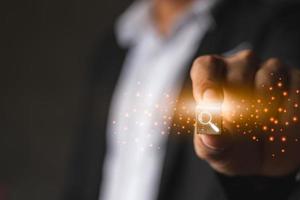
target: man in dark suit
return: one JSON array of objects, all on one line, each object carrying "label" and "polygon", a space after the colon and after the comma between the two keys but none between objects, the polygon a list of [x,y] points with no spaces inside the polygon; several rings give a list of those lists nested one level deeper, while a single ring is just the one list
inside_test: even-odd
[{"label": "man in dark suit", "polygon": [[[111,31],[95,52],[90,85],[87,89],[87,105],[82,132],[74,153],[75,160],[70,165],[66,199],[144,199],[191,199],[277,199],[300,198],[297,194],[297,171],[300,165],[300,159],[297,155],[300,150],[298,127],[298,94],[300,71],[290,66],[300,66],[300,30],[296,22],[299,17],[299,6],[294,3],[277,3],[260,0],[188,1],[163,1],[157,0],[152,2],[138,2],[118,21],[117,38]],[[253,120],[243,121],[249,113],[239,113],[239,118],[233,120],[224,113],[224,124],[220,135],[210,135],[203,131],[199,134],[193,134],[192,118],[188,117],[182,122],[184,117],[179,110],[194,99],[198,102],[235,102],[234,104],[257,101],[259,105],[253,105],[255,112],[266,112],[261,115],[255,114]],[[262,108],[258,107],[269,98],[274,101]],[[265,119],[269,112],[277,116]],[[274,136],[272,129],[282,132]],[[281,123],[289,128],[277,128]],[[263,132],[270,129],[270,136]],[[240,126],[252,127],[241,130]],[[277,114],[277,108],[283,109]],[[283,113],[290,113],[289,118]]]}]

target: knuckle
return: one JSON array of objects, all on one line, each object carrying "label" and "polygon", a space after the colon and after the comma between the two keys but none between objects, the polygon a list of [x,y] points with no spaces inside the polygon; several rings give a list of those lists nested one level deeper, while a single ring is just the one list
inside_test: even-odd
[{"label": "knuckle", "polygon": [[254,57],[256,57],[254,52],[253,51],[248,49],[249,50],[244,50],[240,52],[240,57],[245,60],[245,61],[250,62],[256,58]]},{"label": "knuckle", "polygon": [[271,58],[267,60],[264,65],[266,69],[268,69],[270,73],[278,72],[282,70],[283,69],[283,65],[281,61],[279,59],[275,58]]},{"label": "knuckle", "polygon": [[215,66],[217,66],[218,58],[212,55],[204,55],[206,56],[201,56],[196,59],[195,60],[193,63],[192,68],[190,72],[190,77],[194,80],[200,72],[206,71],[208,72],[212,70],[214,70]]},{"label": "knuckle", "polygon": [[256,74],[256,78],[259,79],[264,79],[268,77],[269,76],[270,76],[271,71],[265,68],[262,68],[258,70]]},{"label": "knuckle", "polygon": [[241,70],[245,72],[249,72],[253,71],[253,68],[257,68],[258,66],[258,58],[257,58],[255,53],[251,50],[245,50],[241,52],[241,59],[243,64],[241,68],[242,68]]},{"label": "knuckle", "polygon": [[216,64],[216,63],[218,60],[215,56],[211,55],[204,55],[206,56],[201,56],[199,57],[195,60],[193,65],[196,66]]},{"label": "knuckle", "polygon": [[257,71],[255,79],[256,81],[257,86],[261,85],[270,86],[272,85],[274,81],[273,80],[272,72],[273,73],[270,69],[264,68],[262,68]]},{"label": "knuckle", "polygon": [[256,80],[259,84],[270,85],[274,84],[276,80],[279,76],[284,78],[285,79],[287,75],[284,67],[282,63],[279,59],[275,58],[270,58],[262,64],[262,67],[257,71],[256,76]]}]

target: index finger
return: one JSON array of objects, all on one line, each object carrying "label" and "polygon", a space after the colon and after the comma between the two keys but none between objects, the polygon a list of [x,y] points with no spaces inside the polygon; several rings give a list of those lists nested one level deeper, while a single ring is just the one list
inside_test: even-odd
[{"label": "index finger", "polygon": [[209,91],[209,95],[208,98],[217,99],[218,99],[222,100],[223,96],[222,82],[223,82],[226,72],[225,74],[226,67],[225,69],[225,64],[222,58],[217,56],[212,55],[208,55],[206,56],[202,56],[196,59],[193,65],[191,72],[191,77],[193,85],[193,94],[196,101],[198,102],[204,99],[206,91]]}]

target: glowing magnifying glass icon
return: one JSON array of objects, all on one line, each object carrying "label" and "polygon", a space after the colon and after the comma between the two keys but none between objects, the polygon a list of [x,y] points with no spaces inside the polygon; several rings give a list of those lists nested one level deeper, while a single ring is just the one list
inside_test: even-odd
[{"label": "glowing magnifying glass icon", "polygon": [[220,130],[215,124],[210,121],[212,121],[212,117],[211,113],[206,111],[202,111],[201,113],[200,111],[199,117],[198,119],[201,124],[204,125],[210,125],[210,126],[215,132],[219,133],[220,131]]}]

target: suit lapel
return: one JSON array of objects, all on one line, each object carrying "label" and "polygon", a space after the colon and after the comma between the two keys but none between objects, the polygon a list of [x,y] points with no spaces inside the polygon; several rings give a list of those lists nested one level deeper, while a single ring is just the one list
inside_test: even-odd
[{"label": "suit lapel", "polygon": [[[170,194],[177,188],[176,185],[178,181],[185,185],[183,178],[181,181],[180,178],[186,176],[185,171],[189,168],[193,168],[193,166],[187,167],[187,157],[192,157],[194,153],[193,150],[192,134],[194,127],[192,126],[187,128],[191,133],[183,133],[182,135],[178,135],[176,129],[172,126],[171,132],[167,143],[167,147],[161,182],[158,199],[161,200],[172,199],[172,200],[185,198],[183,196]],[[220,20],[222,20],[224,7],[229,6],[229,1],[225,1],[215,7],[213,14],[216,24],[209,29],[202,40],[200,45],[193,58],[187,67],[189,67],[189,69],[185,75],[186,78],[178,99],[178,105],[189,99],[193,102],[192,87],[191,80],[189,76],[189,72],[193,62],[198,56],[209,54],[220,54],[223,50],[223,33],[217,25]],[[222,199],[222,191],[219,187],[219,195],[215,196],[207,196],[215,193],[210,190],[218,190],[215,176],[213,172],[207,164],[199,159],[194,154],[194,158],[190,158],[196,163],[190,164],[198,167],[197,171],[200,171],[202,177],[198,180],[191,181],[190,183],[186,183],[195,190],[191,189],[191,192],[198,191],[199,194],[194,195],[195,199]],[[199,188],[202,183],[203,186],[203,180],[207,182],[206,189],[202,190]],[[192,193],[189,199],[191,200],[193,197]],[[208,188],[213,185],[216,188]],[[192,185],[193,182],[198,185]],[[175,191],[176,194],[179,192]]]}]

